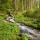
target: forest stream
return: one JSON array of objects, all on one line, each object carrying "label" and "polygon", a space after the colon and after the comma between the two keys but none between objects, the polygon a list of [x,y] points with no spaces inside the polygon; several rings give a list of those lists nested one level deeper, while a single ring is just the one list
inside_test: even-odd
[{"label": "forest stream", "polygon": [[[23,33],[25,36],[27,33],[30,39],[31,40],[40,40],[40,30],[34,29],[31,27],[25,26],[24,24],[20,23],[15,23],[19,26],[21,33]],[[15,22],[14,18],[9,17],[8,16],[6,20],[11,22]]]}]

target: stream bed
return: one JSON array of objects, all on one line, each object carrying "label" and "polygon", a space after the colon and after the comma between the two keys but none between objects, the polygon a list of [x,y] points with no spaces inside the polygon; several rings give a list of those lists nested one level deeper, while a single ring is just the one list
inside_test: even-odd
[{"label": "stream bed", "polygon": [[[27,33],[30,39],[31,40],[40,40],[40,30],[34,29],[32,27],[24,26],[26,25],[19,23],[15,23],[18,25],[21,32],[21,34],[22,32],[25,36]],[[14,18],[9,17],[5,20],[12,22],[15,22]]]}]

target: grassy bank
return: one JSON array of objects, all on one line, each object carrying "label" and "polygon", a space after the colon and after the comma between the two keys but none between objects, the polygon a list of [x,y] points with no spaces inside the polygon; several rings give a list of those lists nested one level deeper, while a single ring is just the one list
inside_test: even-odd
[{"label": "grassy bank", "polygon": [[30,27],[37,28],[35,29],[40,29],[40,9],[36,9],[32,11],[29,10],[23,13],[21,12],[15,13],[14,15],[16,22],[19,22],[24,24]]},{"label": "grassy bank", "polygon": [[0,21],[0,40],[16,40],[20,37],[18,36],[20,31],[19,30],[16,24],[14,23],[12,23]]},{"label": "grassy bank", "polygon": [[[8,22],[4,20],[4,21],[2,20],[6,17],[4,16],[0,16],[0,40],[22,40],[20,39],[24,40],[28,40],[28,37],[26,36],[24,36],[24,39],[22,34],[19,33],[21,33],[19,27],[15,24],[17,23],[14,23]],[[25,37],[26,37],[26,38],[25,39]]]}]

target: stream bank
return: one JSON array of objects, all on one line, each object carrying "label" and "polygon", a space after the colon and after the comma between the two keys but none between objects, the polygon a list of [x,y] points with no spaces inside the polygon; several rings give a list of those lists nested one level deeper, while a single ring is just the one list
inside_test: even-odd
[{"label": "stream bank", "polygon": [[[18,25],[21,32],[22,33],[25,35],[27,35],[27,33],[30,39],[31,40],[40,40],[40,30],[34,29],[31,27],[25,26],[24,24],[20,23],[15,23]],[[11,23],[15,22],[14,18],[8,17],[7,17],[6,21],[13,22]]]}]

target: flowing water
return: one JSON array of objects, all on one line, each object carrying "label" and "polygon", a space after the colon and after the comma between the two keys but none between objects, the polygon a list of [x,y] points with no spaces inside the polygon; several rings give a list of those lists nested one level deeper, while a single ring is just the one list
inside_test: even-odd
[{"label": "flowing water", "polygon": [[[40,30],[37,30],[30,27],[26,26],[25,25],[20,23],[15,23],[19,26],[21,33],[23,33],[25,34],[23,35],[28,34],[30,38],[30,40],[40,40]],[[14,19],[13,20],[10,16],[9,18],[8,16],[7,21],[14,22],[15,22]]]}]

